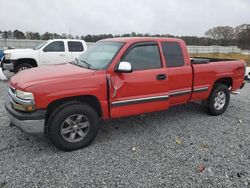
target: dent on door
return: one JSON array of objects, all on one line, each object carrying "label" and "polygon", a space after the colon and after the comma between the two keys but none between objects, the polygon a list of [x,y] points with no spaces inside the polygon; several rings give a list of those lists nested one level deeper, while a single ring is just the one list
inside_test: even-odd
[{"label": "dent on door", "polygon": [[[116,97],[117,93],[118,90],[122,87],[125,82],[125,80],[120,77],[116,75],[113,75],[109,77],[109,80],[111,88],[113,88],[113,93],[111,93],[111,97],[114,98]],[[112,89],[111,90],[112,92]]]}]

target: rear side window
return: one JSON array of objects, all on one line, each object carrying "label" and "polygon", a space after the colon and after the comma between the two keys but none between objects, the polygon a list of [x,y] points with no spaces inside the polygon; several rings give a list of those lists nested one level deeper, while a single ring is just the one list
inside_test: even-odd
[{"label": "rear side window", "polygon": [[73,41],[69,41],[68,44],[69,52],[80,52],[84,51],[84,50],[83,46],[81,42]]},{"label": "rear side window", "polygon": [[53,42],[47,45],[44,49],[46,52],[63,52],[65,51],[64,42],[62,41],[56,41],[54,42]]},{"label": "rear side window", "polygon": [[163,42],[162,44],[163,52],[167,66],[168,67],[177,67],[184,66],[184,59],[181,47],[179,43],[175,42]]},{"label": "rear side window", "polygon": [[136,46],[129,51],[123,60],[124,61],[131,63],[133,70],[139,70],[154,69],[161,68],[161,61],[159,51],[157,44],[148,45],[144,45]]}]

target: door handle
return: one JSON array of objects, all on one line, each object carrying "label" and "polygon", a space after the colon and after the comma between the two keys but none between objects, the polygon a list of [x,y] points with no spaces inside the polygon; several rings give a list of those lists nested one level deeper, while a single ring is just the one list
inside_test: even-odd
[{"label": "door handle", "polygon": [[166,74],[159,74],[156,76],[156,80],[166,80],[167,76]]},{"label": "door handle", "polygon": [[65,54],[61,54],[58,56],[62,57],[65,57]]}]

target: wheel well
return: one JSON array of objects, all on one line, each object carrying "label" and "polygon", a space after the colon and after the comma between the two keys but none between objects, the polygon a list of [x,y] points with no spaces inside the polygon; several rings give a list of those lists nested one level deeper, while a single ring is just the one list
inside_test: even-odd
[{"label": "wheel well", "polygon": [[46,116],[46,120],[47,120],[49,116],[53,111],[56,108],[60,105],[66,103],[66,102],[75,101],[83,102],[88,104],[98,112],[99,117],[102,117],[102,110],[101,105],[97,98],[94,96],[88,95],[84,95],[86,96],[81,96],[65,98],[54,101],[48,105],[47,110]]},{"label": "wheel well", "polygon": [[233,83],[233,82],[231,77],[223,77],[225,78],[221,78],[217,80],[216,80],[214,85],[220,83],[225,85],[229,88],[232,87]]},{"label": "wheel well", "polygon": [[37,67],[38,66],[36,60],[34,59],[28,58],[24,58],[22,59],[18,59],[16,65],[16,66],[22,63],[26,63],[30,64],[34,67]]}]

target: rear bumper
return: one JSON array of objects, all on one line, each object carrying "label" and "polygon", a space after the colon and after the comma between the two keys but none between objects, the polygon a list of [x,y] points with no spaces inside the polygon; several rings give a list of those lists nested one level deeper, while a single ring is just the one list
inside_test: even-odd
[{"label": "rear bumper", "polygon": [[38,110],[34,112],[30,113],[28,113],[20,112],[12,108],[12,105],[9,99],[5,101],[5,106],[7,113],[8,116],[11,122],[18,128],[25,133],[30,135],[37,136],[42,136],[44,133],[44,128],[45,120],[46,110]]}]

